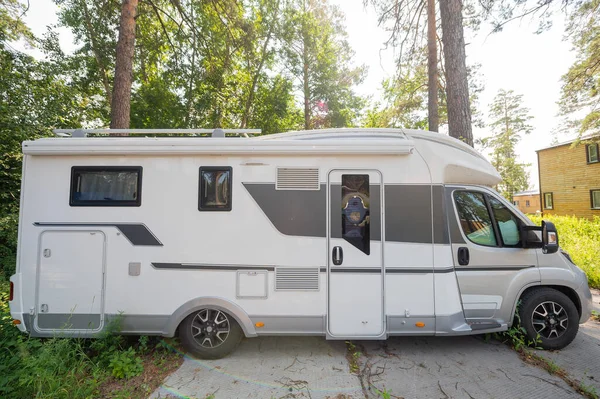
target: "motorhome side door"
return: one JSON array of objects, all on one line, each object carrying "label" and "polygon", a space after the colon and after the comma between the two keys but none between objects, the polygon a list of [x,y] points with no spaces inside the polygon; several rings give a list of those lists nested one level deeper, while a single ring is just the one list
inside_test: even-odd
[{"label": "motorhome side door", "polygon": [[41,233],[39,241],[40,246],[38,262],[35,318],[34,327],[37,331],[58,333],[75,331],[92,332],[100,331],[103,326],[103,304],[104,270],[106,237],[102,231],[66,230],[47,230]]},{"label": "motorhome side door", "polygon": [[522,248],[519,232],[520,219],[493,193],[477,187],[446,187],[449,213],[451,230],[453,255],[465,316],[472,323],[478,323],[482,325],[493,322],[508,322],[518,294],[518,290],[530,283],[540,281],[536,250]]},{"label": "motorhome side door", "polygon": [[329,337],[356,337],[375,338],[385,334],[384,311],[384,288],[382,207],[382,177],[379,171],[371,170],[334,170],[329,173],[328,178],[328,309],[327,326]]}]

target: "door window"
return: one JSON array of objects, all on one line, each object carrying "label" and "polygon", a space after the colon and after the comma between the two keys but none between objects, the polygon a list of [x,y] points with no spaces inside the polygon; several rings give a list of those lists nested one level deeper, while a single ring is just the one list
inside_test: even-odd
[{"label": "door window", "polygon": [[461,226],[463,231],[469,240],[477,244],[487,246],[497,246],[497,242],[489,213],[485,201],[483,193],[456,191],[454,195]]},{"label": "door window", "polygon": [[341,211],[342,215],[341,221],[342,225],[342,237],[348,242],[358,249],[368,255],[370,254],[370,215],[369,210],[370,204],[369,175],[362,174],[360,175],[342,175],[341,203],[342,207]]},{"label": "door window", "polygon": [[498,199],[490,196],[489,200],[496,224],[500,233],[502,240],[504,246],[518,246],[520,242],[519,221]]}]

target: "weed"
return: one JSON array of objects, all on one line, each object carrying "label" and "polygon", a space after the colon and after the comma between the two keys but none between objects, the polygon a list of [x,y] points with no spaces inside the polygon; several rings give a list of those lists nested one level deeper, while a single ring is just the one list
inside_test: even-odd
[{"label": "weed", "polygon": [[134,348],[131,347],[125,351],[117,352],[113,353],[109,365],[113,376],[118,379],[129,379],[142,373],[143,369],[142,359],[137,356]]},{"label": "weed", "polygon": [[595,321],[600,322],[600,313],[594,310],[592,310],[592,314],[591,319]]},{"label": "weed", "polygon": [[556,363],[551,360],[546,359],[546,370],[551,374],[555,374],[562,370]]},{"label": "weed", "polygon": [[578,386],[580,392],[589,398],[597,399],[598,398],[598,394],[595,388],[591,386],[584,383],[580,382]]},{"label": "weed", "polygon": [[386,391],[388,390],[384,388],[382,391],[376,388],[374,388],[376,394],[383,399],[391,399],[391,391]]},{"label": "weed", "polygon": [[349,367],[351,372],[353,373],[357,373],[361,370],[359,366],[358,361],[361,355],[361,352],[357,350],[356,346],[350,341],[346,341],[347,351],[347,356],[346,356],[349,363]]},{"label": "weed", "polygon": [[527,347],[534,347],[539,350],[538,345],[542,342],[539,333],[534,340],[530,340],[525,329],[521,324],[520,313],[519,313],[521,302],[519,299],[516,309],[513,324],[510,329],[504,332],[494,334],[495,337],[504,343],[509,342],[514,349],[518,352]]}]

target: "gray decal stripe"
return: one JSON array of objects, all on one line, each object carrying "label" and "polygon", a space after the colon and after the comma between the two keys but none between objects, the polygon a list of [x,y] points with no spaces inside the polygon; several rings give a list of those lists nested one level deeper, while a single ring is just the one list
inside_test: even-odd
[{"label": "gray decal stripe", "polygon": [[522,266],[466,266],[456,266],[455,268],[457,272],[468,271],[509,271],[526,269],[535,267],[535,265],[526,265]]},{"label": "gray decal stripe", "polygon": [[[420,243],[432,243],[432,202],[431,197],[432,189],[432,185],[386,185],[385,188],[385,235],[386,241]],[[442,214],[439,210],[435,215]]]},{"label": "gray decal stripe", "polygon": [[272,266],[246,265],[214,265],[208,264],[176,263],[172,263],[152,262],[151,264],[154,268],[159,269],[170,269],[193,270],[217,270],[222,271],[226,270],[230,271],[243,270],[261,270],[274,271],[276,267]]},{"label": "gray decal stripe", "polygon": [[448,268],[442,268],[438,269],[434,268],[401,268],[403,269],[385,268],[385,272],[389,274],[425,274],[432,273],[439,274],[450,273],[454,271],[453,267]]},{"label": "gray decal stripe", "polygon": [[143,224],[131,223],[73,223],[35,222],[33,226],[44,226],[67,227],[105,227],[105,226],[117,228],[132,245],[137,246],[164,246],[153,233],[149,229],[146,225]]},{"label": "gray decal stripe", "polygon": [[330,272],[335,273],[372,273],[379,274],[383,271],[379,268],[339,268],[335,267],[337,268],[330,268]]}]

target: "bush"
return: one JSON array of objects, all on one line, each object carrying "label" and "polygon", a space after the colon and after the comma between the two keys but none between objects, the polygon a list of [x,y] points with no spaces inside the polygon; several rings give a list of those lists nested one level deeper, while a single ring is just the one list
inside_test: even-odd
[{"label": "bush", "polygon": [[575,264],[585,271],[587,275],[590,287],[595,288],[600,288],[600,217],[596,216],[593,220],[571,216],[563,216],[547,215],[543,217],[539,216],[530,216],[531,220],[539,226],[543,218],[555,224],[559,237],[559,243],[562,248],[569,253]]}]

